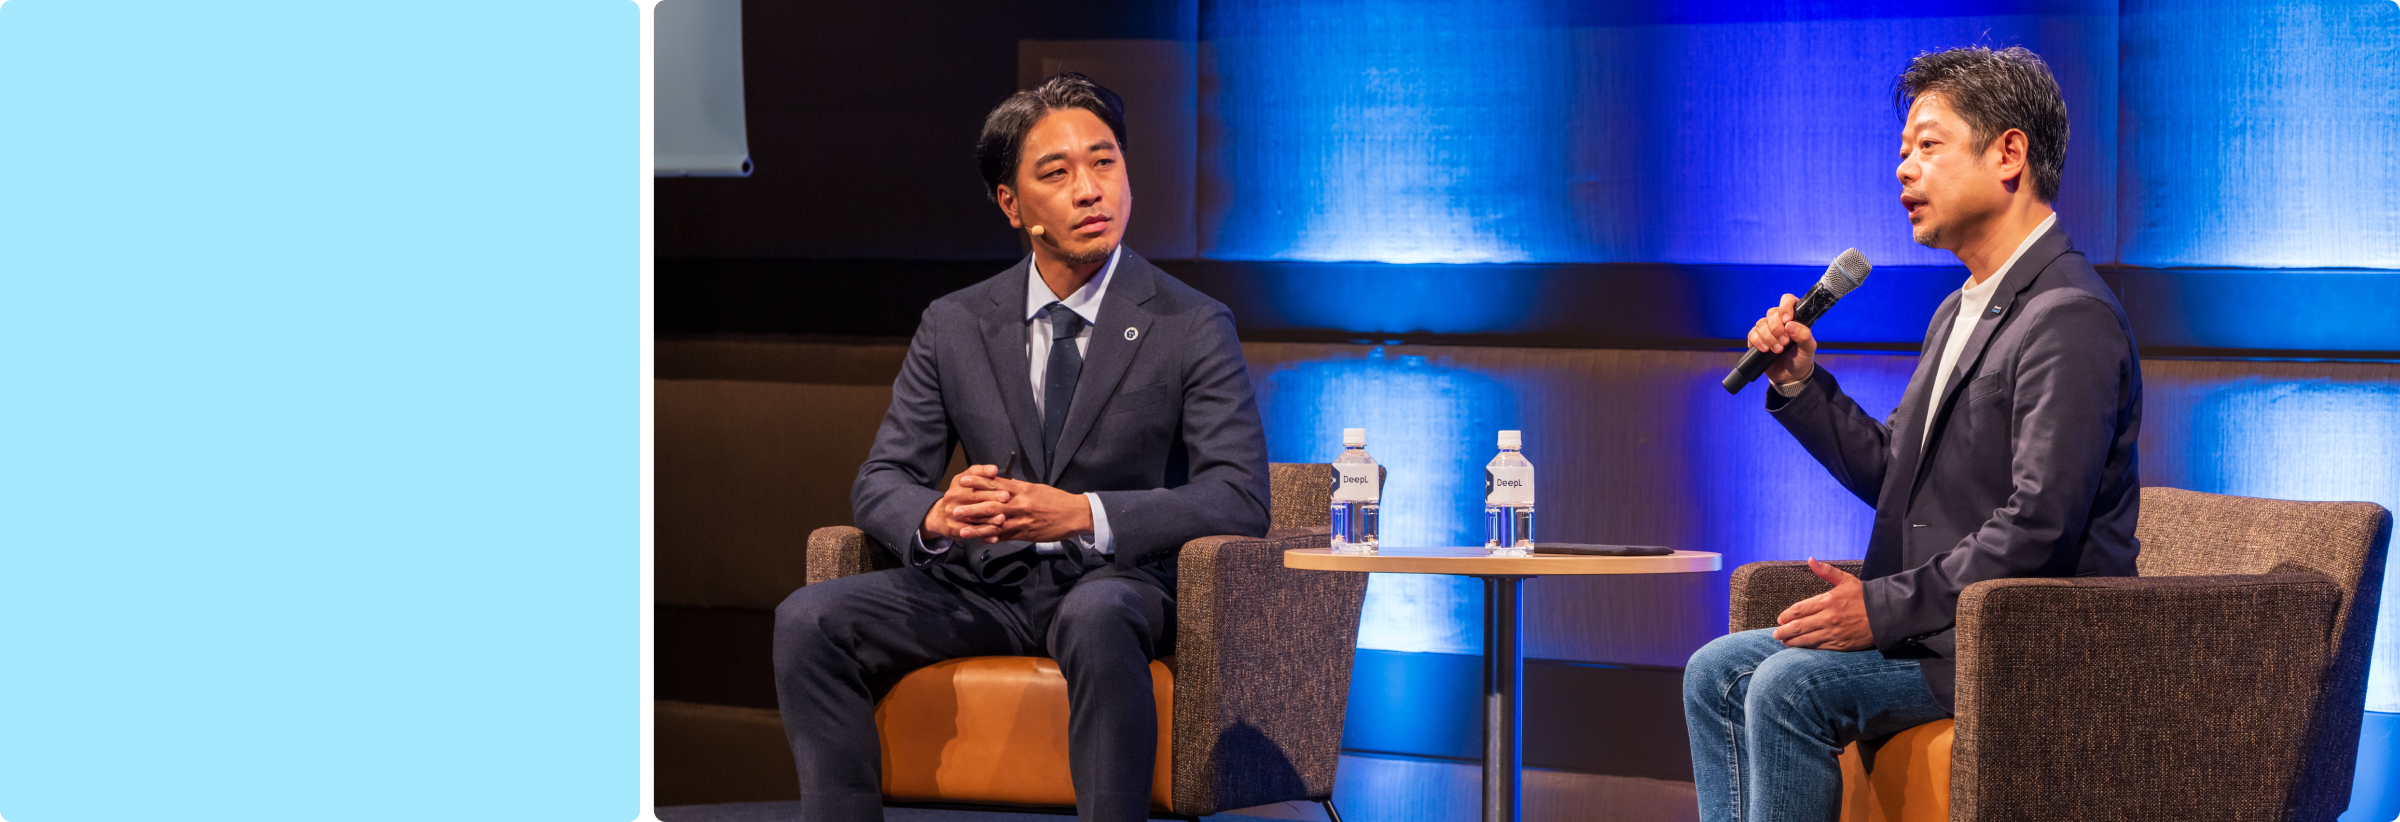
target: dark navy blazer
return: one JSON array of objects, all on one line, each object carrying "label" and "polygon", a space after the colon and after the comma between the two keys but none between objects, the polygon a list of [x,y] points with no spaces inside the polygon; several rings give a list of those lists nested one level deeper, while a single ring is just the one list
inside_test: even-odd
[{"label": "dark navy blazer", "polygon": [[2134,576],[2138,503],[2136,459],[2142,392],[2139,361],[2128,323],[2116,296],[2055,224],[2020,256],[1975,324],[1940,398],[1928,396],[1962,298],[1955,292],[1934,315],[1918,365],[1901,402],[1881,424],[1863,413],[1822,366],[1796,397],[1767,392],[1767,408],[1838,481],[1876,510],[1861,579],[1875,645],[1888,658],[1923,658],[1926,679],[1944,705],[1954,707],[1955,622],[1958,599],[1967,585],[1999,577]]},{"label": "dark navy blazer", "polygon": [[[1144,573],[1174,592],[1174,553],[1187,540],[1217,534],[1262,535],[1267,531],[1269,494],[1264,433],[1229,310],[1125,249],[1098,310],[1053,465],[1042,465],[1041,426],[1031,393],[1025,313],[1030,258],[981,283],[942,297],[925,310],[893,389],[893,401],[852,490],[858,526],[914,566],[937,558],[913,555],[914,534],[942,492],[935,487],[957,444],[970,464],[1005,465],[1012,451],[1019,455],[1018,477],[1077,493],[1096,492],[1105,508],[1115,543],[1112,565],[1117,573]],[[1034,554],[1027,543],[953,545],[973,578],[996,584],[1018,580]]]}]

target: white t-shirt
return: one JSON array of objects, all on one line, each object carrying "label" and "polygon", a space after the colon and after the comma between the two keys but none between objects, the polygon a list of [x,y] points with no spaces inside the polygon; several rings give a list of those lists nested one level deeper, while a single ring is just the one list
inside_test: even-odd
[{"label": "white t-shirt", "polygon": [[[1957,362],[1974,327],[1996,293],[2000,283],[2035,241],[2051,229],[2057,219],[2054,211],[2022,240],[2010,257],[1989,277],[1981,284],[1970,282],[1962,285],[1960,307],[1937,363],[1930,402],[1938,403],[1953,374]],[[1786,397],[1796,396],[1806,387],[1808,379],[1790,383],[1772,383],[1774,390]],[[1921,445],[1929,436],[1933,415],[1928,409],[1924,429],[1920,431]]]}]

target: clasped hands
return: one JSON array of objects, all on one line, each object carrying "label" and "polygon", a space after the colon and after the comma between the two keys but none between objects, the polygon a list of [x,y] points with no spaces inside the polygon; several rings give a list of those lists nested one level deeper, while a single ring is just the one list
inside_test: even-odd
[{"label": "clasped hands", "polygon": [[1833,590],[1795,603],[1779,614],[1773,637],[1789,647],[1841,651],[1865,650],[1875,645],[1864,604],[1862,585],[1858,578],[1834,566],[1810,558],[1807,565],[1813,573],[1834,586]]},{"label": "clasped hands", "polygon": [[1038,543],[1059,541],[1093,530],[1089,498],[1081,494],[1069,493],[1050,486],[1000,477],[996,465],[973,465],[955,477],[944,495],[928,510],[919,535],[929,542],[937,537],[994,543],[1006,540]]}]

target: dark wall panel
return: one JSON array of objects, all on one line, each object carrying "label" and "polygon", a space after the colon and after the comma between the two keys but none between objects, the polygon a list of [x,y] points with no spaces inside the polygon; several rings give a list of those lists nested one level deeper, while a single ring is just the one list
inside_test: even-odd
[{"label": "dark wall panel", "polygon": [[[1376,342],[1641,349],[1731,349],[1780,294],[1802,292],[1821,275],[1821,266],[1688,266],[1653,264],[1480,265],[1202,261],[1161,261],[1169,273],[1230,306],[1245,340],[1302,342]],[[2159,269],[2104,267],[2100,273],[2118,292],[2146,356],[2382,360],[2400,357],[2400,270]],[[664,334],[798,334],[906,338],[926,303],[987,278],[1016,262],[1006,259],[949,262],[671,258],[658,261],[657,328]],[[1915,352],[1937,307],[1966,277],[1957,266],[1878,266],[1869,281],[1818,322],[1822,344],[1835,349]]]},{"label": "dark wall panel", "polygon": [[982,192],[972,150],[986,112],[1018,87],[1018,40],[1193,39],[1196,31],[1196,0],[1077,3],[1058,0],[999,0],[971,3],[924,0],[860,3],[755,0],[742,4],[749,146],[757,170],[749,178],[665,178],[656,182],[656,249],[661,257],[776,257],[944,260],[1012,257],[1021,252],[1016,236]]}]

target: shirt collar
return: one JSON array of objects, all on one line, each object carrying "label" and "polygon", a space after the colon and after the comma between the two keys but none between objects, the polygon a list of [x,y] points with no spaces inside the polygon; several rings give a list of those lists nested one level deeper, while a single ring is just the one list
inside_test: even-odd
[{"label": "shirt collar", "polygon": [[1031,322],[1053,301],[1060,302],[1083,319],[1087,326],[1096,323],[1098,310],[1123,251],[1121,244],[1111,254],[1106,264],[1100,272],[1076,291],[1062,300],[1056,298],[1041,277],[1037,262],[1032,258],[1028,258],[1028,284],[1025,308],[1025,322]]},{"label": "shirt collar", "polygon": [[2058,218],[2054,211],[2021,241],[2012,254],[1994,274],[1979,285],[1962,285],[1962,299],[1971,301],[1978,305],[1985,304],[1998,289],[1999,282],[2006,278],[2017,262],[2039,238],[2047,234]]}]

